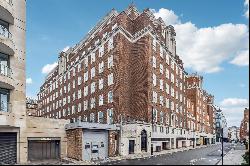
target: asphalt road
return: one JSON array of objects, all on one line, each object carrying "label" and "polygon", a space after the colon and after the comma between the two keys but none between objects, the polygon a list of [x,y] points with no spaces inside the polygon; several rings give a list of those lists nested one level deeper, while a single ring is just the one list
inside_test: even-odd
[{"label": "asphalt road", "polygon": [[[215,165],[221,158],[221,145],[219,144],[220,145],[215,145],[204,148],[194,149],[186,151],[180,152],[176,152],[172,154],[167,154],[156,156],[155,156],[148,158],[135,159],[127,160],[114,161],[103,163],[101,164],[106,165]],[[224,143],[224,155],[233,148],[234,148],[235,145],[228,143]]]}]

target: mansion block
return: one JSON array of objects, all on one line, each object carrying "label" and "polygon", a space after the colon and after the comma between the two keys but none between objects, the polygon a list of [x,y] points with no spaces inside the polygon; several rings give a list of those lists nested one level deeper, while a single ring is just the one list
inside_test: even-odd
[{"label": "mansion block", "polygon": [[206,92],[202,86],[203,78],[195,74],[189,75],[185,70],[182,61],[176,52],[177,46],[175,28],[171,25],[166,25],[161,18],[156,19],[149,9],[140,12],[131,4],[126,10],[119,13],[114,9],[103,18],[78,44],[59,54],[58,59],[58,65],[48,75],[38,94],[38,103],[37,116],[58,119],[69,119],[71,123],[65,126],[68,140],[67,151],[69,157],[81,160],[88,160],[118,155],[126,155],[136,153],[149,153],[155,151],[167,150],[184,147],[204,145],[214,143],[215,139],[215,118],[214,97]]}]

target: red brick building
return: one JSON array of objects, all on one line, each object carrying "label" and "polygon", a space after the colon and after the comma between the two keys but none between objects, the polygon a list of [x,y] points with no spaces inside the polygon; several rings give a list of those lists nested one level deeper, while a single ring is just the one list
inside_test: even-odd
[{"label": "red brick building", "polygon": [[[176,53],[176,43],[175,38],[176,34],[173,25],[166,26],[161,18],[156,19],[151,11],[147,9],[140,13],[132,4],[126,10],[119,13],[113,10],[100,21],[87,35],[80,43],[66,51],[59,54],[58,65],[47,77],[45,82],[41,87],[38,96],[38,115],[50,118],[59,118],[70,119],[78,125],[72,125],[66,126],[70,133],[74,133],[75,127],[80,125],[83,129],[81,135],[95,129],[101,129],[104,135],[108,135],[107,130],[112,133],[113,129],[118,130],[122,133],[118,140],[118,135],[114,136],[114,147],[116,152],[119,146],[119,154],[139,153],[144,152],[149,154],[152,144],[155,151],[165,149],[178,148],[184,146],[190,146],[190,140],[186,140],[188,134],[187,125],[187,101],[186,84],[187,74],[184,69],[182,60]],[[206,126],[210,119],[206,111],[204,114],[198,118],[201,122],[204,116]],[[80,146],[88,147],[88,142],[81,142]],[[196,128],[202,128],[195,122]],[[208,125],[204,128],[208,132]],[[198,112],[194,111],[196,117]],[[118,124],[122,124],[118,129]],[[79,132],[75,135],[79,136]],[[200,99],[203,103],[202,97]]]},{"label": "red brick building", "polygon": [[188,122],[194,129],[195,127],[196,134],[195,132],[196,138],[196,143],[201,145],[206,144],[213,142],[214,142],[215,126],[215,114],[214,101],[214,97],[206,92],[203,88],[202,83],[203,85],[203,77],[197,75],[197,74],[193,74],[188,76],[187,81],[187,96],[190,101],[189,102],[189,106],[191,106],[191,111],[189,112],[192,116],[193,114],[193,119]]},{"label": "red brick building", "polygon": [[249,141],[249,109],[247,108],[245,108],[244,112],[244,116],[242,122],[241,120],[240,131],[240,140],[243,141]]}]

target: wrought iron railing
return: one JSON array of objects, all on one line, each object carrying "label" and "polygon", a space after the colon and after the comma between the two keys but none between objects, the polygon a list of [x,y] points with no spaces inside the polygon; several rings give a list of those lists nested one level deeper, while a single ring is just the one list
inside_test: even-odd
[{"label": "wrought iron railing", "polygon": [[3,75],[11,78],[13,73],[12,74],[12,69],[8,66],[4,65],[0,63],[0,75]]},{"label": "wrought iron railing", "polygon": [[1,25],[0,26],[0,35],[7,38],[12,38],[12,35],[7,28]]}]

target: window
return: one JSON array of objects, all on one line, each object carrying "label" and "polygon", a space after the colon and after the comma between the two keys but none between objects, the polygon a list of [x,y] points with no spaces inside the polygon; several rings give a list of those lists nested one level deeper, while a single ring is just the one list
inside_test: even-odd
[{"label": "window", "polygon": [[81,112],[81,103],[79,103],[78,106],[78,112]]},{"label": "window", "polygon": [[161,125],[160,127],[160,132],[163,133],[164,131],[164,129]]},{"label": "window", "polygon": [[88,56],[84,58],[84,68],[87,68],[88,66]]},{"label": "window", "polygon": [[175,88],[171,87],[171,96],[174,97],[175,97],[174,89]]},{"label": "window", "polygon": [[166,107],[169,108],[170,108],[170,100],[166,98]]},{"label": "window", "polygon": [[164,91],[163,84],[163,80],[161,78],[160,83],[160,90]]},{"label": "window", "polygon": [[109,109],[107,111],[107,123],[109,124],[113,124],[113,108]]},{"label": "window", "polygon": [[95,82],[94,82],[92,83],[91,84],[91,94],[95,92]]},{"label": "window", "polygon": [[88,94],[88,86],[85,86],[84,89],[84,96],[85,98]]},{"label": "window", "polygon": [[164,104],[163,100],[163,96],[160,96],[160,105],[163,106]]},{"label": "window", "polygon": [[91,53],[91,64],[95,62],[95,53]]},{"label": "window", "polygon": [[99,73],[102,73],[104,69],[104,63],[103,60],[100,64],[99,62]]},{"label": "window", "polygon": [[[82,71],[81,70],[81,63],[79,63],[77,67],[78,67],[78,72]],[[74,68],[74,67],[73,66],[73,68]],[[73,73],[73,75],[74,75],[74,74]]]},{"label": "window", "polygon": [[112,85],[113,83],[113,73],[112,73],[108,75],[108,86]]},{"label": "window", "polygon": [[100,90],[103,89],[103,79],[99,79],[99,88]]},{"label": "window", "polygon": [[9,90],[0,88],[0,111],[7,112],[11,111],[9,106],[10,92]]},{"label": "window", "polygon": [[166,56],[166,62],[169,66],[169,57],[167,53]]},{"label": "window", "polygon": [[80,75],[78,78],[78,84],[79,86],[82,82],[82,79]]},{"label": "window", "polygon": [[91,98],[91,109],[94,108],[95,108],[95,98]]},{"label": "window", "polygon": [[157,109],[153,109],[153,122],[157,122]]},{"label": "window", "polygon": [[10,72],[11,72],[9,68],[10,64],[9,60],[9,56],[5,54],[1,53],[0,54],[0,74],[7,76],[10,76]]},{"label": "window", "polygon": [[100,49],[99,47],[99,57],[102,57],[104,54],[104,45],[101,45]]},{"label": "window", "polygon": [[170,77],[169,72],[169,71],[166,67],[166,78],[169,79],[169,75]]},{"label": "window", "polygon": [[172,60],[170,61],[171,65],[171,69],[175,70],[174,69],[174,61]]},{"label": "window", "polygon": [[99,95],[99,106],[103,105],[103,94],[101,95]]},{"label": "window", "polygon": [[113,93],[114,92],[110,91],[108,93],[108,103],[112,103],[113,101]]},{"label": "window", "polygon": [[153,103],[157,103],[157,93],[153,91]]},{"label": "window", "polygon": [[78,99],[82,98],[81,97],[81,89],[79,89],[78,92]]},{"label": "window", "polygon": [[171,73],[171,82],[174,83],[174,75],[175,74]]},{"label": "window", "polygon": [[164,73],[163,70],[163,66],[164,65],[160,64],[160,73],[163,74]]},{"label": "window", "polygon": [[108,56],[108,68],[114,67],[113,66],[113,56],[112,54],[109,58]]},{"label": "window", "polygon": [[166,83],[166,90],[167,94],[170,94],[170,90],[169,85],[170,84]]},{"label": "window", "polygon": [[96,114],[92,113],[90,115],[90,123],[94,123],[95,121],[95,115]]},{"label": "window", "polygon": [[95,75],[95,68],[94,66],[91,70],[91,80]]},{"label": "window", "polygon": [[68,96],[68,103],[70,103],[70,96]]},{"label": "window", "polygon": [[157,75],[153,74],[153,85],[156,86],[156,76]]},{"label": "window", "polygon": [[108,50],[109,52],[112,48],[113,50],[113,38],[110,38],[108,42]]},{"label": "window", "polygon": [[166,113],[166,124],[169,125],[170,118],[168,113]]},{"label": "window", "polygon": [[160,123],[163,124],[164,122],[164,114],[161,110],[160,115]]},{"label": "window", "polygon": [[84,101],[84,110],[85,112],[88,108],[88,100]]},{"label": "window", "polygon": [[103,112],[99,111],[101,112],[98,112],[98,123],[103,123],[103,119],[104,115],[103,117]]},{"label": "window", "polygon": [[68,93],[70,90],[70,82],[68,85]]},{"label": "window", "polygon": [[171,110],[174,111],[174,103],[175,102],[171,101]]},{"label": "window", "polygon": [[84,81],[85,83],[88,79],[88,72],[87,70],[84,74]]},{"label": "window", "polygon": [[153,55],[152,59],[153,67],[156,68],[156,59]]},{"label": "window", "polygon": [[163,56],[163,49],[161,45],[160,48],[160,54],[161,58],[165,58]]},{"label": "window", "polygon": [[169,127],[166,127],[166,134],[169,134]]},{"label": "window", "polygon": [[156,39],[154,37],[153,42],[153,50],[156,51]]},{"label": "window", "polygon": [[75,80],[72,81],[73,89],[75,88]]}]

